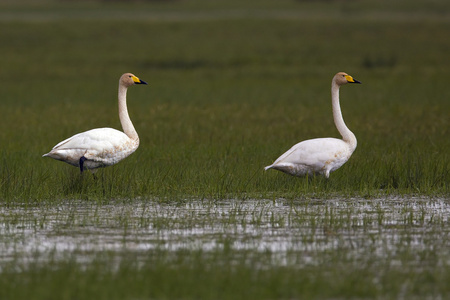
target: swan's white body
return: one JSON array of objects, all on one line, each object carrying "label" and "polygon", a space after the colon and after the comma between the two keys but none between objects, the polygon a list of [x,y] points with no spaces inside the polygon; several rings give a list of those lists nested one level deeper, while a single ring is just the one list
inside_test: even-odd
[{"label": "swan's white body", "polygon": [[340,71],[334,77],[332,81],[332,104],[334,121],[337,128],[342,136],[342,140],[334,138],[321,138],[306,140],[295,145],[276,160],[272,165],[265,167],[265,170],[271,169],[275,169],[294,176],[300,176],[317,174],[324,175],[327,179],[331,172],[335,171],[345,163],[350,157],[356,148],[357,142],[355,135],[349,130],[344,121],[342,115],[339,102],[339,87],[344,84],[349,83],[361,83],[355,80],[349,75]]},{"label": "swan's white body", "polygon": [[49,157],[59,160],[80,168],[81,172],[86,168],[93,172],[96,168],[110,166],[115,164],[132,154],[139,147],[139,138],[128,114],[126,100],[126,96],[127,88],[135,84],[147,84],[131,73],[124,73],[119,80],[119,91],[118,95],[119,111],[119,116],[124,132],[110,128],[98,128],[77,134],[59,143],[48,153],[43,155]]}]

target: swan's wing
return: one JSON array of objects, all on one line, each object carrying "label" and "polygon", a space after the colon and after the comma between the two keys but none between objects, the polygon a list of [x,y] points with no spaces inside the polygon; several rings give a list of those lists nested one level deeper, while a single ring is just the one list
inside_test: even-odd
[{"label": "swan's wing", "polygon": [[125,158],[135,151],[139,144],[139,140],[131,140],[124,132],[109,128],[99,128],[77,134],[59,143],[48,153],[43,155],[59,160],[63,161],[78,167],[81,156],[85,158],[84,165],[87,169],[92,169],[114,164]]},{"label": "swan's wing", "polygon": [[118,145],[125,144],[129,139],[127,135],[122,132],[111,128],[97,128],[99,129],[94,129],[77,134],[59,143],[53,147],[52,151],[61,150],[85,150],[104,151],[105,149],[112,148]]},{"label": "swan's wing", "polygon": [[318,168],[322,168],[326,163],[339,157],[343,154],[348,151],[348,147],[346,143],[340,139],[330,138],[322,138],[318,139],[313,139],[304,141],[297,144],[292,147],[277,159],[272,165],[286,164],[291,165],[289,164],[309,166],[315,169]]},{"label": "swan's wing", "polygon": [[302,176],[308,174],[323,174],[328,178],[331,171],[335,170],[344,164],[352,154],[352,151],[348,145],[342,140],[331,138],[321,138],[319,139],[306,140],[295,145],[281,156],[271,165],[266,167],[266,170],[271,168],[296,176]]}]

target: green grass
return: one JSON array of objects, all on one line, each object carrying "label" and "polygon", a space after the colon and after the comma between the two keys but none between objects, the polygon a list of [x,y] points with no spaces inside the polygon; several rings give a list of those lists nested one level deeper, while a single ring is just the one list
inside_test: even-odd
[{"label": "green grass", "polygon": [[[0,198],[7,200],[40,200],[67,198],[182,197],[204,198],[277,197],[297,197],[301,195],[351,195],[366,196],[390,194],[447,195],[449,191],[448,118],[450,89],[447,84],[450,22],[440,21],[361,20],[357,18],[316,19],[274,18],[221,18],[209,20],[101,20],[83,20],[80,12],[79,19],[39,21],[11,20],[0,36],[2,57],[7,57],[0,73],[3,80],[1,109],[3,113],[1,127],[2,163],[0,167]],[[118,165],[99,172],[100,180],[79,179],[76,169],[61,163],[39,157],[61,140],[78,132],[104,126],[119,128],[116,99],[117,81],[120,74],[128,71],[135,73],[151,85],[129,90],[129,110],[141,139],[141,145],[137,152]],[[332,122],[329,85],[334,72],[343,70],[362,81],[363,85],[343,87],[341,92],[343,116],[358,138],[358,147],[351,160],[328,179],[315,178],[311,181],[290,177],[275,171],[264,172],[263,168],[294,144],[304,139],[339,135]],[[193,12],[180,10],[179,15],[190,16]],[[154,13],[147,4],[142,12]],[[40,17],[45,12],[37,11],[32,14]]]},{"label": "green grass", "polygon": [[[347,263],[340,257],[333,257],[329,262],[330,266],[327,271],[318,272],[316,267],[308,266],[297,272],[285,267],[274,267],[269,270],[257,270],[258,262],[248,260],[244,252],[236,264],[248,263],[237,267],[217,264],[216,256],[223,258],[223,252],[214,253],[208,258],[200,251],[189,252],[189,257],[182,251],[166,259],[167,253],[154,253],[157,259],[151,260],[152,264],[141,267],[133,258],[127,257],[116,270],[110,270],[111,260],[100,258],[86,269],[70,261],[62,263],[51,263],[43,268],[36,269],[26,274],[26,286],[11,286],[1,293],[14,296],[14,299],[74,299],[85,298],[108,299],[280,299],[302,298],[311,299],[333,299],[337,298],[354,299],[364,298],[369,299],[394,299],[404,294],[412,299],[418,299],[438,297],[449,292],[447,285],[450,275],[445,269],[439,274],[430,270],[411,275],[409,271],[396,268],[392,271],[388,264],[381,266],[381,273],[377,274],[378,282],[370,282],[376,272],[380,272],[380,267],[374,262],[352,269],[343,270],[341,264]],[[13,273],[8,275],[8,282],[23,281],[23,275]],[[167,264],[173,263],[175,259],[178,268],[167,268]],[[404,280],[405,276],[411,278],[403,282],[403,290],[399,278]],[[99,276],[98,269],[103,269],[105,273]],[[199,282],[204,288],[198,288]]]},{"label": "green grass", "polygon": [[[0,148],[0,286],[0,299],[350,299],[408,299],[443,298],[448,294],[448,255],[449,141],[450,79],[448,1],[287,1],[209,1],[65,2],[44,1],[18,3],[0,0],[1,101]],[[133,72],[150,85],[133,87],[128,94],[128,110],[142,141],[138,151],[116,166],[98,170],[96,179],[64,163],[40,157],[60,141],[76,133],[98,127],[120,128],[117,112],[117,81],[123,72]],[[327,179],[321,177],[297,178],[262,169],[297,142],[314,137],[339,137],[331,116],[330,81],[337,71],[346,71],[364,84],[344,86],[341,90],[341,103],[345,121],[358,138],[358,147],[349,161]],[[292,248],[281,252],[290,264],[280,264],[278,251],[259,252],[254,249],[269,233],[295,239]],[[248,210],[241,206],[257,199],[283,199],[283,210],[262,205]],[[36,245],[60,239],[81,248],[43,251]],[[110,239],[124,248],[119,250],[82,250],[88,239],[109,246]],[[220,247],[207,251],[195,247],[197,243],[214,239]],[[148,242],[152,250],[135,252],[127,242]],[[228,211],[214,201],[245,200]],[[194,201],[204,201],[201,213],[189,206]],[[35,248],[23,254],[23,245],[35,241]],[[254,245],[248,250],[232,247],[240,242]],[[133,210],[139,205],[148,205],[149,209]],[[427,200],[417,204],[414,197],[422,197]],[[251,227],[253,235],[240,235]],[[185,248],[169,250],[181,242]],[[106,240],[96,238],[104,231]],[[220,229],[210,236],[207,230]],[[185,229],[189,234],[176,236]],[[204,229],[206,234],[192,235]],[[14,250],[8,257],[5,249]]]}]

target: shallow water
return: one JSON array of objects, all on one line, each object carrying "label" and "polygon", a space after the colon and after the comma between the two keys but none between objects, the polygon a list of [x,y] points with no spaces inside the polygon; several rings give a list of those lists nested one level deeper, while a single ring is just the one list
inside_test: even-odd
[{"label": "shallow water", "polygon": [[0,207],[0,266],[13,262],[25,269],[30,264],[70,260],[82,264],[86,264],[106,253],[117,256],[118,261],[124,253],[145,261],[153,251],[202,251],[203,255],[210,253],[228,253],[227,263],[233,263],[233,259],[244,255],[248,257],[262,255],[258,264],[261,268],[273,266],[294,266],[317,265],[337,257],[355,267],[383,261],[393,266],[407,264],[412,267],[427,268],[450,265],[450,257],[447,252],[450,246],[450,199],[417,199],[352,199],[289,201],[281,199],[276,201],[262,200],[186,201],[180,204],[138,200],[130,201],[119,201],[102,204],[83,201],[65,201],[57,205],[52,204],[32,206],[18,205]]}]

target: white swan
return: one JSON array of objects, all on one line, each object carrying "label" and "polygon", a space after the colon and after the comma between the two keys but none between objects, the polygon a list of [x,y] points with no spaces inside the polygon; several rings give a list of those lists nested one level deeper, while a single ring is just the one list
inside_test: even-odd
[{"label": "white swan", "polygon": [[265,167],[265,170],[271,169],[275,169],[294,176],[300,176],[318,174],[324,175],[328,179],[331,172],[336,170],[340,167],[348,160],[356,148],[357,142],[355,135],[349,130],[344,121],[342,115],[339,102],[339,90],[340,86],[348,83],[361,83],[349,75],[343,72],[339,72],[333,77],[331,89],[332,97],[332,106],[334,121],[339,132],[342,136],[342,140],[334,138],[321,138],[306,140],[295,145],[276,160],[272,165]]},{"label": "white swan", "polygon": [[127,88],[135,84],[148,84],[131,73],[124,73],[119,80],[118,100],[119,110],[119,117],[124,132],[110,128],[98,128],[77,134],[59,143],[48,153],[43,155],[45,157],[50,157],[57,160],[63,161],[74,166],[79,167],[81,172],[85,169],[89,169],[93,174],[96,168],[110,166],[115,164],[132,154],[139,147],[139,137],[132,123],[128,113],[126,99]]}]

